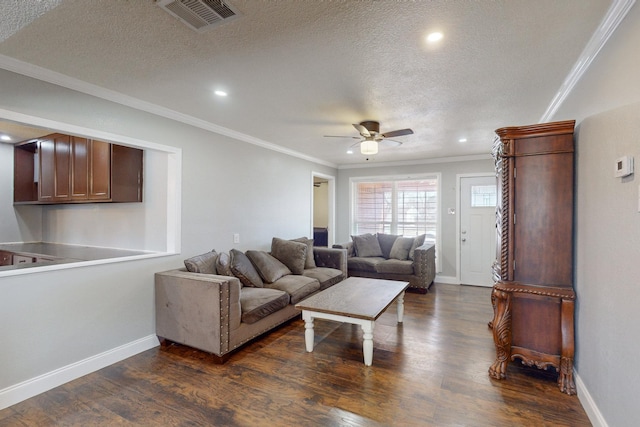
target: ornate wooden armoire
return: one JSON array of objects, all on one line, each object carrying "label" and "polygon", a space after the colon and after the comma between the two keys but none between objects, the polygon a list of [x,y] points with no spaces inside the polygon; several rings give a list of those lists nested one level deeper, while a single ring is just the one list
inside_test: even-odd
[{"label": "ornate wooden armoire", "polygon": [[493,269],[495,282],[492,293],[494,316],[491,323],[497,356],[489,371],[491,378],[506,379],[507,363],[518,359],[527,365],[543,369],[554,367],[559,373],[558,384],[561,391],[568,394],[576,394],[573,376],[574,334],[573,245],[574,168],[574,147],[573,136],[575,120],[498,129],[493,151],[498,179],[497,228],[497,258]]}]

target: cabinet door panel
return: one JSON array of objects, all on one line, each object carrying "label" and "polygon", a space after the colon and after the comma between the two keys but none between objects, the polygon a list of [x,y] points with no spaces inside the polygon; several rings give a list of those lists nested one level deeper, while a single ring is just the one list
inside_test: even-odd
[{"label": "cabinet door panel", "polygon": [[573,200],[572,196],[573,182],[573,155],[569,153],[518,157],[516,161],[517,175],[515,182],[515,206],[516,222],[514,226],[515,262],[514,280],[524,283],[555,286],[572,285],[572,240]]},{"label": "cabinet door panel", "polygon": [[105,142],[93,140],[91,144],[90,185],[90,190],[89,199],[95,200],[110,199],[111,168],[111,144]]},{"label": "cabinet door panel", "polygon": [[117,145],[112,145],[112,178],[111,199],[115,202],[142,202],[143,161],[143,150]]},{"label": "cabinet door panel", "polygon": [[39,141],[39,172],[38,195],[40,201],[53,201],[55,194],[55,143],[52,137],[49,139],[44,139]]},{"label": "cabinet door panel", "polygon": [[66,135],[57,135],[54,140],[55,174],[55,191],[54,200],[69,200],[70,196],[71,180],[70,181],[71,167],[71,159],[70,136]]},{"label": "cabinet door panel", "polygon": [[88,179],[89,175],[89,161],[88,157],[89,147],[89,139],[77,137],[71,137],[71,144],[72,171],[71,178],[71,198],[75,200],[84,200],[88,199],[89,183]]}]

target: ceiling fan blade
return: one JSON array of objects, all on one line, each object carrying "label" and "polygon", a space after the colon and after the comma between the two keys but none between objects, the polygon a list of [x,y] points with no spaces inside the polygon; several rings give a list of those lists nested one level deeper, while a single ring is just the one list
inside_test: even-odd
[{"label": "ceiling fan blade", "polygon": [[371,135],[368,129],[362,125],[358,124],[353,124],[354,128],[364,137],[371,137]]},{"label": "ceiling fan blade", "polygon": [[360,145],[363,141],[364,140],[361,140],[351,145],[350,148],[352,148]]},{"label": "ceiling fan blade", "polygon": [[379,141],[382,145],[387,146],[393,147],[397,147],[403,144],[403,142],[391,139],[383,139]]},{"label": "ceiling fan blade", "polygon": [[325,137],[339,138],[356,139],[361,139],[360,137],[352,136],[345,136],[327,135],[322,136]]},{"label": "ceiling fan blade", "polygon": [[415,133],[410,129],[400,129],[402,130],[397,130],[388,132],[381,135],[385,138],[390,138],[412,134]]}]

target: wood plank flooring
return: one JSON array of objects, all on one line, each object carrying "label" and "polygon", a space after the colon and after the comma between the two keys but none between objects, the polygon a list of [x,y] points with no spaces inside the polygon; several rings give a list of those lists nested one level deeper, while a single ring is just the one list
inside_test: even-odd
[{"label": "wood plank flooring", "polygon": [[492,335],[486,324],[492,317],[489,288],[436,284],[428,294],[406,293],[404,324],[397,326],[395,304],[377,320],[375,328],[373,366],[364,367],[362,355],[362,330],[357,326],[321,320],[315,322],[315,346],[313,354],[305,351],[303,322],[299,319],[290,322],[242,348],[223,365],[214,364],[206,353],[177,345],[155,348],[0,411],[0,426],[387,426],[591,426],[577,397],[560,393],[556,384],[557,374],[510,363],[507,380],[497,381],[489,378],[487,371],[495,357]]}]

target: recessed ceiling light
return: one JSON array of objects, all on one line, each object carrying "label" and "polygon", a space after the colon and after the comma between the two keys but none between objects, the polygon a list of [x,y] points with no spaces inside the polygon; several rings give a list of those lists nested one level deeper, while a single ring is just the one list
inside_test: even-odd
[{"label": "recessed ceiling light", "polygon": [[459,141],[461,143],[467,142],[467,138],[460,138]]},{"label": "recessed ceiling light", "polygon": [[442,39],[443,38],[443,34],[439,32],[432,32],[434,33],[430,33],[427,37],[427,41],[430,42],[436,42]]},{"label": "recessed ceiling light", "polygon": [[214,93],[218,96],[222,97],[226,97],[228,95],[227,92],[220,90],[216,90]]},{"label": "recessed ceiling light", "polygon": [[0,138],[1,140],[5,141],[9,141],[13,140],[7,135],[1,135]]},{"label": "recessed ceiling light", "polygon": [[347,154],[353,154],[353,150],[349,150],[348,149]]}]

